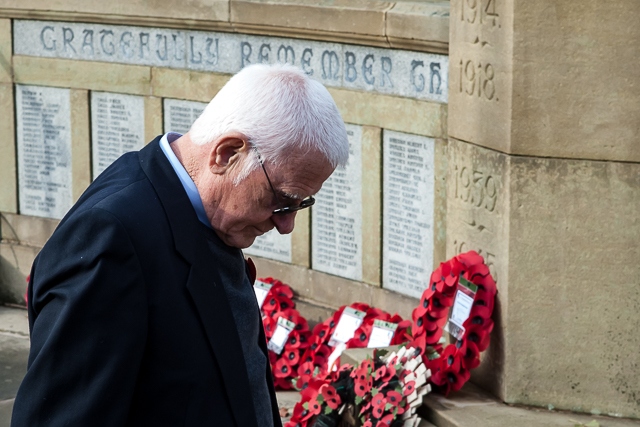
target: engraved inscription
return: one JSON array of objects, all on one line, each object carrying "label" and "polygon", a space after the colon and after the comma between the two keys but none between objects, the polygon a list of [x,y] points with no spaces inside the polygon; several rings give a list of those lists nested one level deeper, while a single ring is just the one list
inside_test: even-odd
[{"label": "engraved inscription", "polygon": [[460,10],[460,20],[469,24],[490,24],[493,26],[499,25],[499,15],[496,11],[496,4],[498,0],[462,0]]},{"label": "engraved inscription", "polygon": [[312,267],[317,270],[355,280],[362,280],[362,126],[346,124],[347,134],[349,139],[350,155],[346,168],[337,168],[331,176],[323,185],[321,191],[317,194],[312,216]]},{"label": "engraved inscription", "polygon": [[288,263],[291,263],[292,259],[292,247],[291,234],[281,235],[274,227],[274,229],[261,236],[257,237],[252,246],[243,250],[245,253]]},{"label": "engraved inscription", "polygon": [[124,153],[141,149],[144,145],[144,97],[101,92],[91,92],[92,143],[92,166],[94,179]]},{"label": "engraved inscription", "polygon": [[490,212],[495,210],[497,198],[497,190],[495,180],[493,176],[480,170],[473,169],[466,166],[459,166],[454,164],[455,178],[455,198],[479,208],[483,208]]},{"label": "engraved inscription", "polygon": [[475,62],[471,60],[460,60],[459,66],[460,73],[459,82],[460,80],[459,92],[472,96],[484,97],[488,100],[493,100],[496,90],[494,80],[495,72],[493,66],[489,63]]},{"label": "engraved inscription", "polygon": [[439,102],[448,102],[448,56],[409,51],[295,39],[197,31],[180,31],[172,29],[45,21],[14,20],[14,51],[20,55],[99,61],[224,73],[235,73],[249,64],[278,62],[296,65],[328,86],[351,88]]},{"label": "engraved inscription", "polygon": [[61,219],[72,204],[71,132],[70,105],[70,93],[68,89],[16,85],[16,104],[19,186],[19,205],[21,214]]},{"label": "engraved inscription", "polygon": [[207,103],[204,103],[192,101],[187,101],[172,99],[164,99],[164,128],[165,132],[175,132],[183,135],[187,133],[193,123],[201,114],[207,105]]},{"label": "engraved inscription", "polygon": [[383,187],[383,287],[415,297],[419,297],[428,284],[429,276],[433,266],[434,216],[434,163],[435,141],[429,138],[384,130],[383,160],[384,164]]}]

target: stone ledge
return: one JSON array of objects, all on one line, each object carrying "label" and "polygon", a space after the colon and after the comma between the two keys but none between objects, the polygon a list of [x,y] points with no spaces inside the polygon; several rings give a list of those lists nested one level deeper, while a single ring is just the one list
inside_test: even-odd
[{"label": "stone ledge", "polygon": [[588,423],[593,420],[597,421],[602,427],[628,427],[640,425],[640,420],[607,417],[561,411],[551,411],[543,408],[517,407],[504,404],[483,390],[469,383],[464,386],[462,390],[445,397],[435,393],[430,393],[425,397],[423,406],[418,411],[421,417],[439,427],[509,427],[516,426],[539,427],[570,427]]},{"label": "stone ledge", "polygon": [[0,214],[0,241],[7,243],[13,243],[40,248],[45,244],[59,223],[59,220],[32,216],[14,214],[4,212]]}]

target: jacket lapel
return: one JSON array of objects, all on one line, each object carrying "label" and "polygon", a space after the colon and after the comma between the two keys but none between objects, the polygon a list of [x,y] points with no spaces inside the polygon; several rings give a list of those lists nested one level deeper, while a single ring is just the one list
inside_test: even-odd
[{"label": "jacket lapel", "polygon": [[251,395],[245,360],[230,304],[209,245],[202,225],[197,218],[183,187],[159,145],[159,137],[140,151],[139,156],[141,165],[156,191],[168,217],[177,250],[191,266],[186,286],[193,299],[198,314],[203,325],[223,378],[224,384],[237,425],[244,426],[256,425],[255,409],[251,398],[246,398]]}]

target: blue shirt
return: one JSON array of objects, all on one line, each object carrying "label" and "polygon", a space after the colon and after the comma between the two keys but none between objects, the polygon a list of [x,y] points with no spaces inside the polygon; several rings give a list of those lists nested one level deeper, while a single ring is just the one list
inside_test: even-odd
[{"label": "blue shirt", "polygon": [[160,146],[162,150],[171,164],[179,179],[183,186],[200,222],[201,222],[210,228],[212,227],[208,219],[200,196],[196,186],[184,167],[180,162],[171,148],[169,144],[173,142],[182,136],[180,133],[170,132],[162,136],[160,142]]}]

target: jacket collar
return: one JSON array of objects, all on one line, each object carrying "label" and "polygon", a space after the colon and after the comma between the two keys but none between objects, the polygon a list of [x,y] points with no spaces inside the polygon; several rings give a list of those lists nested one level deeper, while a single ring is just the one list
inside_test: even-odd
[{"label": "jacket collar", "polygon": [[207,242],[207,233],[211,233],[213,238],[218,239],[214,231],[200,223],[182,186],[172,167],[159,145],[159,136],[139,152],[139,159],[141,166],[154,188],[163,206],[169,221],[177,252],[192,266],[186,285],[204,327],[212,349],[219,366],[232,410],[238,425],[246,426],[255,425],[256,417],[252,399],[246,399],[250,395],[247,371],[244,365],[244,357],[233,314],[219,273],[215,267],[216,263]]}]

